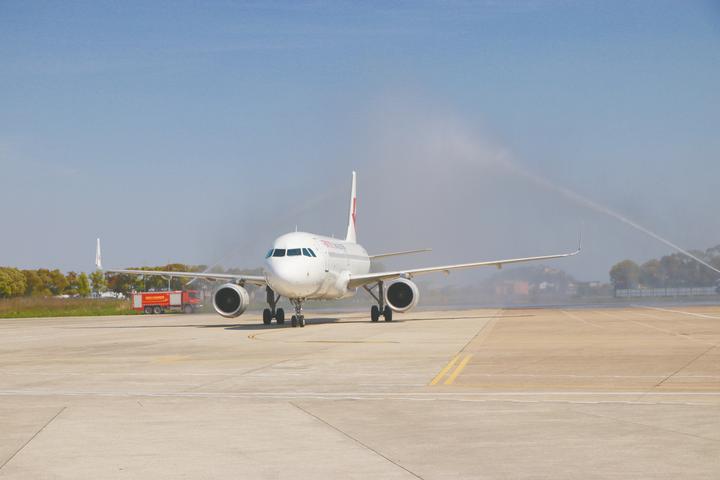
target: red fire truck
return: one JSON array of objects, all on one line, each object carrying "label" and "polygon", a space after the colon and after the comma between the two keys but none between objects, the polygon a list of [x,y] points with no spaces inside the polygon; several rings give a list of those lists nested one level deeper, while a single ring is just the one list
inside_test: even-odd
[{"label": "red fire truck", "polygon": [[133,293],[132,297],[133,309],[148,314],[152,313],[159,314],[169,311],[181,311],[185,313],[192,313],[197,309],[202,307],[202,297],[200,292],[195,290],[189,290],[187,291],[144,292]]}]

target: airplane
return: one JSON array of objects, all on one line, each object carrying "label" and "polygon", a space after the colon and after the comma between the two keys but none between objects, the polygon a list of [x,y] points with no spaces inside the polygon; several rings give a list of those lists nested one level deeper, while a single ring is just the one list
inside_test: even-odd
[{"label": "airplane", "polygon": [[263,324],[270,324],[274,318],[278,324],[285,324],[285,311],[277,306],[281,297],[288,298],[296,311],[291,318],[291,327],[305,327],[303,303],[311,299],[334,300],[353,296],[362,287],[375,301],[370,310],[370,321],[377,322],[382,316],[386,322],[392,322],[393,312],[407,312],[418,304],[419,290],[412,278],[419,275],[440,272],[448,274],[453,270],[490,266],[500,268],[504,265],[569,257],[580,254],[581,245],[573,252],[560,254],[486,261],[370,273],[371,261],[375,259],[426,252],[430,249],[413,250],[370,255],[357,241],[356,223],[357,217],[356,172],[353,171],[347,233],[344,240],[303,232],[288,233],[276,238],[266,255],[263,275],[255,275],[119,269],[103,269],[99,238],[96,249],[96,268],[112,273],[199,278],[227,282],[216,288],[213,294],[213,306],[216,312],[225,318],[235,318],[244,313],[250,301],[245,285],[265,286],[268,306],[263,312]]}]

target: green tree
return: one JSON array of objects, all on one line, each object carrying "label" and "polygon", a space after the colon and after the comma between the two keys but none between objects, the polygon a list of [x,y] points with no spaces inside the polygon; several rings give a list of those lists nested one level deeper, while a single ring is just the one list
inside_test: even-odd
[{"label": "green tree", "polygon": [[86,297],[90,295],[91,291],[89,279],[86,273],[81,272],[77,279],[77,294],[82,297]]},{"label": "green tree", "polygon": [[92,286],[92,291],[98,294],[104,292],[107,288],[107,283],[105,275],[102,271],[96,270],[90,274],[90,279]]},{"label": "green tree", "polygon": [[639,266],[634,262],[630,260],[623,260],[612,267],[610,271],[610,279],[616,289],[621,289],[636,288],[639,281],[641,271]]},{"label": "green tree", "polygon": [[55,295],[60,295],[64,293],[68,286],[67,278],[57,269],[56,269],[49,272],[48,276],[49,282],[47,286],[50,291]]},{"label": "green tree", "polygon": [[25,277],[22,272],[15,268],[0,267],[0,297],[8,298],[22,295],[25,293],[27,286]]},{"label": "green tree", "polygon": [[67,286],[62,293],[65,293],[73,296],[78,294],[78,287],[79,289],[78,280],[78,275],[75,271],[70,271],[65,275]]},{"label": "green tree", "polygon": [[665,284],[666,279],[663,267],[660,261],[656,259],[651,259],[640,266],[640,276],[639,280],[642,285],[646,287],[656,288],[663,287]]},{"label": "green tree", "polygon": [[25,295],[30,296],[50,296],[51,294],[38,270],[23,270],[22,272],[26,280],[26,288]]},{"label": "green tree", "polygon": [[683,259],[688,257],[678,254],[673,254],[671,255],[663,256],[660,261],[666,276],[668,280],[667,285],[671,287],[681,287],[689,285],[685,269],[685,263]]}]

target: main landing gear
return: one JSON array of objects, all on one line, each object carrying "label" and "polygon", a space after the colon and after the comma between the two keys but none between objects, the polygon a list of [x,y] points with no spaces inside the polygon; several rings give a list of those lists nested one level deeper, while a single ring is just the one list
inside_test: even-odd
[{"label": "main landing gear", "polygon": [[268,303],[270,307],[263,310],[263,323],[267,325],[271,324],[273,318],[275,318],[278,324],[284,324],[285,319],[284,314],[284,310],[281,308],[276,308],[278,302],[281,296],[275,296],[275,292],[268,286],[266,286],[266,298]]},{"label": "main landing gear", "polygon": [[302,312],[302,299],[290,299],[295,308],[295,314],[291,318],[291,327],[305,327],[305,321],[304,316]]},{"label": "main landing gear", "polygon": [[[384,304],[384,285],[383,281],[378,281],[376,285],[372,287],[364,286],[362,287],[377,301],[377,305],[373,305],[370,312],[371,322],[377,322],[382,315],[386,322],[391,322],[393,311],[389,306]],[[377,295],[373,290],[377,287]]]}]

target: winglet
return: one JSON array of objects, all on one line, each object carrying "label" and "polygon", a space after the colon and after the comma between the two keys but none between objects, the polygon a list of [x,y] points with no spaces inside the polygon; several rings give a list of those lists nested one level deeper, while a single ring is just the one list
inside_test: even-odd
[{"label": "winglet", "polygon": [[101,270],[103,269],[102,265],[101,250],[100,238],[97,238],[96,249],[95,265],[97,269]]},{"label": "winglet", "polygon": [[578,247],[576,253],[580,253],[582,248],[582,224],[581,227],[578,232]]}]

